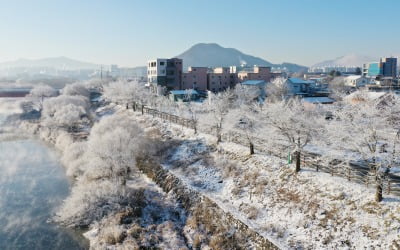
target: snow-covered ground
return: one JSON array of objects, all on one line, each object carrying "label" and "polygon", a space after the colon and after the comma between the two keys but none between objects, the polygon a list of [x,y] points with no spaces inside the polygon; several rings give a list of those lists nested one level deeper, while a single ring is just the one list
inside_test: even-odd
[{"label": "snow-covered ground", "polygon": [[332,177],[328,174],[316,172],[306,167],[296,175],[293,166],[274,156],[258,153],[252,156],[248,156],[248,148],[232,143],[224,143],[215,146],[215,138],[207,134],[194,135],[192,130],[151,117],[132,113],[146,130],[157,128],[160,132],[160,138],[172,138],[179,141],[179,146],[171,150],[169,155],[164,162],[164,166],[177,176],[181,178],[188,186],[201,192],[216,202],[224,209],[232,213],[248,225],[283,248],[314,249],[357,249],[361,248],[374,249],[387,249],[400,247],[400,198],[388,196],[380,203],[373,202],[375,188],[349,182],[339,177]]},{"label": "snow-covered ground", "polygon": [[139,249],[139,247],[170,249],[187,249],[183,233],[183,229],[186,219],[186,212],[178,204],[175,197],[171,194],[167,194],[152,181],[143,174],[139,174],[130,179],[127,183],[127,187],[143,194],[142,204],[137,206],[141,206],[140,210],[130,211],[110,215],[94,225],[89,231],[84,234],[90,241],[90,245],[91,249]]}]

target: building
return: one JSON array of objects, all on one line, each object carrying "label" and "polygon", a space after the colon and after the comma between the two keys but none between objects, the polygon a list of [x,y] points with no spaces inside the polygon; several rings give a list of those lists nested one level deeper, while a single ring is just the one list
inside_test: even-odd
[{"label": "building", "polygon": [[182,74],[182,89],[190,89],[206,91],[207,89],[207,78],[208,70],[210,70],[206,67],[189,67],[187,72]]},{"label": "building", "polygon": [[173,58],[171,59],[157,59],[148,61],[147,70],[148,86],[152,88],[156,93],[160,94],[164,94],[170,90],[177,90],[182,89],[182,59]]},{"label": "building", "polygon": [[381,76],[383,73],[383,67],[381,62],[370,62],[372,63],[367,63],[363,65],[363,69],[362,74],[364,76],[370,77],[374,77]]},{"label": "building", "polygon": [[396,78],[397,74],[397,58],[390,57],[392,58],[381,58],[381,61],[383,69],[383,77],[392,77],[393,79]]},{"label": "building", "polygon": [[200,93],[195,90],[191,89],[187,89],[189,90],[172,90],[169,92],[169,96],[170,100],[175,101],[179,101],[186,102],[198,100],[200,97]]},{"label": "building", "polygon": [[363,76],[357,75],[353,75],[346,77],[344,80],[344,82],[346,86],[357,87],[363,87],[370,83],[369,79]]},{"label": "building", "polygon": [[236,81],[236,73],[231,73],[231,68],[225,67],[216,67],[218,68],[214,68],[211,72],[209,71],[207,75],[207,90],[214,92],[214,93],[217,92],[226,90],[226,89],[234,87],[237,82]]},{"label": "building", "polygon": [[309,95],[312,91],[316,84],[314,81],[300,79],[298,78],[288,78],[286,82],[286,87],[287,85],[290,94],[292,95],[296,95],[305,96]]},{"label": "building", "polygon": [[254,66],[253,69],[243,69],[245,70],[239,72],[238,74],[238,78],[239,82],[243,82],[249,80],[263,80],[266,82],[270,82],[271,78],[271,67],[258,66]]},{"label": "building", "polygon": [[396,78],[397,74],[397,58],[389,57],[391,58],[381,58],[379,62],[373,62],[364,64],[363,67],[362,75],[364,76],[375,77],[389,77]]}]

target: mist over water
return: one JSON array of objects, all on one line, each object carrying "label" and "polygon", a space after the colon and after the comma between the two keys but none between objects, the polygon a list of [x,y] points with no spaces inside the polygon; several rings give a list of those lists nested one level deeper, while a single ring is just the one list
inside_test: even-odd
[{"label": "mist over water", "polygon": [[[69,192],[69,183],[62,167],[58,161],[58,157],[56,153],[46,145],[38,141],[31,139],[16,139],[12,140],[0,141],[0,249],[83,249],[87,248],[87,242],[76,232],[48,222]],[[4,108],[4,102],[0,101],[0,130],[7,115],[11,114],[9,107]]]}]

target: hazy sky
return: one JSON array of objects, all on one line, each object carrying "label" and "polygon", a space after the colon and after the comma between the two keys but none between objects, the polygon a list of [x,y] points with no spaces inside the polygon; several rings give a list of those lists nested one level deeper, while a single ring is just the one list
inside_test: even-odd
[{"label": "hazy sky", "polygon": [[59,56],[65,56],[84,61],[107,64],[113,63],[126,66],[135,66],[144,65],[147,60],[156,57],[171,57],[179,54],[194,44],[200,42],[215,42],[224,47],[234,47],[245,53],[261,57],[274,63],[289,62],[310,65],[320,61],[351,53],[355,53],[374,57],[396,55],[400,55],[400,42],[399,19],[400,0],[245,0],[120,0],[0,0],[0,62],[20,58],[35,58]]}]

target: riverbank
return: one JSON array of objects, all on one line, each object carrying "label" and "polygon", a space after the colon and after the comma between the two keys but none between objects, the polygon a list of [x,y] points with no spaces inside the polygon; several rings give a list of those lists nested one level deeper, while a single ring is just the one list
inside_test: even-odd
[{"label": "riverbank", "polygon": [[260,153],[251,156],[247,154],[247,148],[230,142],[223,142],[219,146],[215,144],[215,137],[205,134],[194,135],[194,131],[161,119],[128,111],[124,111],[131,114],[145,130],[153,131],[160,139],[174,141],[176,145],[164,154],[163,167],[186,185],[208,197],[226,211],[231,213],[257,232],[274,241],[283,248],[358,248],[367,247],[388,249],[400,245],[399,231],[400,225],[399,199],[389,195],[380,204],[373,201],[374,187],[366,187],[328,174],[316,172],[306,167],[296,175],[283,159]]}]

